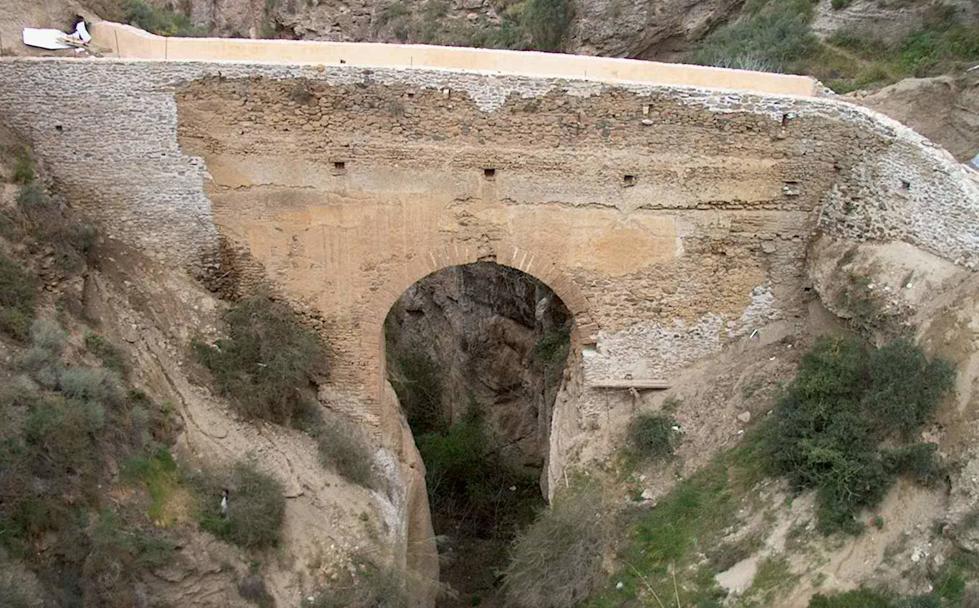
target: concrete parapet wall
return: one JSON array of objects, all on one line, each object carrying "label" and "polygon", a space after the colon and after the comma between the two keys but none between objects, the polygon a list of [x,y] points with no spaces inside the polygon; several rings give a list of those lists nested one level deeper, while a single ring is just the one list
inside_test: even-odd
[{"label": "concrete parapet wall", "polygon": [[538,77],[582,78],[601,81],[630,81],[654,84],[694,86],[768,93],[812,96],[816,94],[816,82],[809,77],[646,61],[549,53],[416,45],[215,38],[181,38],[157,36],[127,25],[101,21],[92,27],[94,44],[117,58],[178,61],[234,62],[300,65],[349,65],[361,67],[418,68],[474,71]]}]

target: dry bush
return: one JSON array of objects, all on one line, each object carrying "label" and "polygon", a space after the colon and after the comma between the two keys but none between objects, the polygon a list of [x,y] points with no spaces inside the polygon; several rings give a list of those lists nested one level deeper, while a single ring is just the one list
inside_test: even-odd
[{"label": "dry bush", "polygon": [[224,316],[228,326],[228,337],[217,341],[213,346],[195,340],[193,348],[198,360],[211,371],[221,393],[229,397],[238,411],[247,418],[261,419],[280,424],[287,424],[307,417],[314,397],[313,377],[324,359],[323,348],[316,335],[301,325],[295,313],[284,302],[274,301],[263,294],[237,301]]},{"label": "dry bush", "polygon": [[[284,489],[281,483],[273,477],[257,469],[254,463],[247,460],[237,463],[228,471],[205,471],[190,479],[198,498],[198,517],[201,527],[221,539],[247,549],[264,549],[278,544],[285,511]],[[223,489],[228,489],[230,494],[228,516],[223,518],[220,509],[220,503]]]},{"label": "dry bush", "polygon": [[503,588],[510,605],[521,608],[564,608],[577,605],[603,580],[602,557],[613,532],[613,518],[608,504],[603,500],[601,490],[596,484],[580,484],[558,495],[549,509],[543,511],[535,522],[519,533],[512,547],[510,563],[505,570]]},{"label": "dry bush", "polygon": [[373,456],[366,437],[352,424],[331,415],[316,431],[319,456],[322,466],[333,470],[351,482],[366,487],[373,487],[377,481],[373,465]]},{"label": "dry bush", "polygon": [[673,455],[681,437],[677,421],[671,416],[659,413],[643,413],[638,415],[631,421],[628,431],[628,438],[632,448],[641,458],[660,459],[667,458]]}]

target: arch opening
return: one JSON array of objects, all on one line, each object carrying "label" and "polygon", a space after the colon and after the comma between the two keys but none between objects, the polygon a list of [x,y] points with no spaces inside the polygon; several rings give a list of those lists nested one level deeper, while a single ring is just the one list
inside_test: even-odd
[{"label": "arch opening", "polygon": [[476,262],[443,268],[412,284],[389,310],[384,325],[387,378],[394,390],[424,463],[433,526],[437,538],[442,582],[458,594],[441,598],[437,606],[503,606],[497,572],[505,568],[508,546],[518,529],[528,524],[544,502],[551,412],[564,375],[575,318],[550,287],[525,272],[492,262]]}]

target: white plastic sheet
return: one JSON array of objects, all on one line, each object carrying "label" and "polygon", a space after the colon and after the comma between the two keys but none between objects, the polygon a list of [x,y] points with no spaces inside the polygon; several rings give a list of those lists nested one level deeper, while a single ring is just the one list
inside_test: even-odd
[{"label": "white plastic sheet", "polygon": [[29,46],[51,50],[57,50],[73,48],[73,45],[67,44],[67,40],[68,36],[62,31],[55,29],[47,29],[25,28],[23,31],[23,43]]}]

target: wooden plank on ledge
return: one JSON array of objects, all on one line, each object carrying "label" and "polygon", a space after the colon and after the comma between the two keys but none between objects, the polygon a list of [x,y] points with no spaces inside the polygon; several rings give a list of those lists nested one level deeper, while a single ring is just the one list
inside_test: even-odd
[{"label": "wooden plank on ledge", "polygon": [[623,389],[628,389],[633,388],[639,390],[666,390],[672,387],[668,381],[661,379],[653,379],[635,378],[633,379],[603,379],[587,382],[588,386],[594,388]]}]

